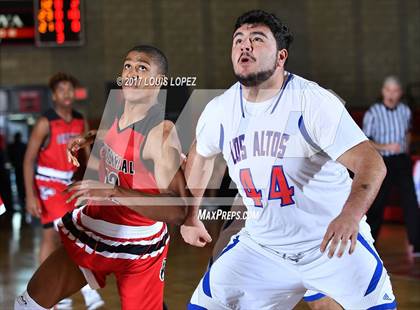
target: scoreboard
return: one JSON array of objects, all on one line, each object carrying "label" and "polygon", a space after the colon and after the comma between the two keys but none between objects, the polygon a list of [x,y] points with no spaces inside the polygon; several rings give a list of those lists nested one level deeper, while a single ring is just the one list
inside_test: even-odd
[{"label": "scoreboard", "polygon": [[45,46],[78,46],[84,44],[84,18],[82,12],[82,0],[35,0],[34,14],[35,24],[35,44],[40,47]]},{"label": "scoreboard", "polygon": [[84,29],[83,0],[0,0],[0,45],[33,44],[39,47],[72,46],[79,46],[84,44]]},{"label": "scoreboard", "polygon": [[34,44],[34,26],[33,1],[8,1],[0,0],[0,44],[3,45],[28,44]]}]

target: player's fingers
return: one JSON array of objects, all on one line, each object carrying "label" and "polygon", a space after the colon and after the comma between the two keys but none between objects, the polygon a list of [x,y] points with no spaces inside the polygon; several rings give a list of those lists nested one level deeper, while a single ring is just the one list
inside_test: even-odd
[{"label": "player's fingers", "polygon": [[77,198],[84,196],[88,196],[87,195],[88,190],[77,190],[79,191],[75,191],[66,201],[66,203],[68,203],[72,201]]},{"label": "player's fingers", "polygon": [[212,241],[212,239],[209,233],[206,231],[203,237],[203,238],[206,242],[211,243]]},{"label": "player's fingers", "polygon": [[203,247],[205,246],[207,242],[206,242],[202,239],[200,238],[196,240],[193,245],[197,246],[198,247]]},{"label": "player's fingers", "polygon": [[320,249],[322,253],[325,252],[325,251],[330,240],[333,236],[333,233],[329,228],[324,236],[323,240],[321,244]]},{"label": "player's fingers", "polygon": [[354,252],[357,242],[357,233],[354,233],[351,237],[351,245],[350,247],[349,254],[352,254]]},{"label": "player's fingers", "polygon": [[345,236],[341,239],[341,240],[339,249],[337,253],[337,257],[342,257],[342,255],[343,255],[348,244],[349,238]]},{"label": "player's fingers", "polygon": [[341,236],[339,235],[334,235],[330,243],[330,247],[328,253],[328,257],[331,258],[333,257],[337,247],[340,242],[341,238]]},{"label": "player's fingers", "polygon": [[78,190],[82,188],[82,181],[79,181],[72,183],[68,185],[64,191],[65,192],[67,193],[73,191]]},{"label": "player's fingers", "polygon": [[69,149],[67,149],[66,152],[68,162],[71,163],[72,159],[71,161],[71,155]]},{"label": "player's fingers", "polygon": [[68,148],[67,148],[70,154],[73,155],[77,152],[77,143],[74,139],[68,146]]},{"label": "player's fingers", "polygon": [[41,212],[42,212],[40,207],[36,202],[35,205],[31,206],[31,208],[30,208],[32,212],[30,213],[35,217],[40,218],[41,216]]},{"label": "player's fingers", "polygon": [[75,167],[76,165],[77,159],[72,155],[71,158],[71,162]]},{"label": "player's fingers", "polygon": [[72,154],[70,155],[71,161],[71,162],[74,166],[79,167],[80,165],[76,157]]},{"label": "player's fingers", "polygon": [[80,148],[81,144],[81,140],[77,140],[75,144],[74,144],[72,149],[75,154]]}]

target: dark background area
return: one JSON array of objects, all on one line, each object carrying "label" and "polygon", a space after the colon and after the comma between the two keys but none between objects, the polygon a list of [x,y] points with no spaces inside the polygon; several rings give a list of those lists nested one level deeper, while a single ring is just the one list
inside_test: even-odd
[{"label": "dark background area", "polygon": [[420,62],[418,61],[420,46],[420,0],[385,0],[381,1],[343,0],[329,1],[325,0],[269,1],[244,0],[238,1],[136,0],[121,1],[117,0],[91,0],[83,2],[85,39],[83,47],[36,47],[32,45],[0,45],[0,86],[6,86],[46,84],[49,76],[57,71],[67,71],[75,75],[88,90],[88,104],[81,107],[91,119],[100,118],[106,98],[106,82],[115,80],[120,71],[124,54],[132,46],[141,43],[157,44],[167,55],[170,63],[170,75],[175,76],[197,76],[197,88],[228,88],[234,81],[230,60],[231,34],[236,17],[247,10],[261,8],[277,14],[291,29],[295,37],[290,53],[289,70],[306,78],[315,80],[324,87],[332,89],[344,99],[350,107],[367,107],[377,98],[383,78],[387,75],[394,74],[400,76],[405,86],[420,81]]}]

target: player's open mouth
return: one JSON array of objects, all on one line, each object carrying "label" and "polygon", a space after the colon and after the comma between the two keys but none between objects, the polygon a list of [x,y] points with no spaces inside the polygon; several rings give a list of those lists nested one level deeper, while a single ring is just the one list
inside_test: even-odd
[{"label": "player's open mouth", "polygon": [[248,55],[243,55],[239,58],[238,62],[242,64],[249,63],[256,60],[255,59],[255,58],[252,57]]}]

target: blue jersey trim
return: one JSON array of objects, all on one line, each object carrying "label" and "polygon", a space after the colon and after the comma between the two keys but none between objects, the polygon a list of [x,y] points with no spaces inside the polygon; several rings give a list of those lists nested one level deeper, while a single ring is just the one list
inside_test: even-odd
[{"label": "blue jersey trim", "polygon": [[[212,298],[212,296],[210,286],[210,273],[212,262],[209,267],[209,268],[203,278],[203,284],[202,282],[203,287],[203,291],[208,297]],[[226,247],[221,253],[218,257],[222,256],[225,253],[230,250],[239,243],[239,235],[233,239],[232,243],[226,246]]]},{"label": "blue jersey trim", "polygon": [[239,87],[240,89],[240,105],[241,109],[242,117],[245,118],[245,116],[243,104],[242,86],[241,83]]},{"label": "blue jersey trim", "polygon": [[222,256],[224,254],[228,251],[232,249],[234,247],[239,243],[239,236],[240,235],[236,236],[233,240],[231,244],[228,244],[218,257]]},{"label": "blue jersey trim", "polygon": [[224,140],[224,128],[222,124],[220,124],[220,129],[219,144],[219,150],[220,148],[221,152],[223,152]]},{"label": "blue jersey trim", "polygon": [[318,294],[308,296],[304,296],[303,299],[306,302],[311,302],[319,300],[325,297],[326,297],[326,295],[321,293],[316,293]]},{"label": "blue jersey trim", "polygon": [[203,291],[207,296],[211,298],[212,296],[210,286],[210,269],[208,269],[203,279]]},{"label": "blue jersey trim", "polygon": [[357,239],[374,257],[376,259],[377,263],[374,273],[368,287],[364,296],[366,296],[375,290],[377,286],[382,275],[383,270],[383,266],[382,262],[379,257],[374,250],[363,237],[359,232]]},{"label": "blue jersey trim", "polygon": [[206,310],[208,309],[201,306],[195,304],[189,303],[187,306],[187,310]]},{"label": "blue jersey trim", "polygon": [[271,114],[273,113],[277,106],[282,96],[287,85],[292,78],[294,76],[290,73],[289,73],[285,83],[284,84],[281,90],[280,89],[280,94],[271,112]]},{"label": "blue jersey trim", "polygon": [[[272,109],[270,114],[272,114],[276,108],[283,94],[284,90],[291,79],[292,79],[293,75],[294,74],[288,73],[287,78],[285,82],[282,86],[280,90],[280,93]],[[244,108],[243,99],[242,89],[242,85],[240,84],[240,105],[241,109],[242,117],[245,118]]]},{"label": "blue jersey trim", "polygon": [[306,142],[312,147],[316,150],[319,151],[321,150],[318,146],[311,138],[306,128],[304,123],[303,116],[300,116],[299,120],[298,121],[298,126],[301,133]]},{"label": "blue jersey trim", "polygon": [[379,305],[368,308],[368,310],[385,310],[396,309],[397,307],[397,303],[395,299],[394,301],[390,303],[384,304]]}]

